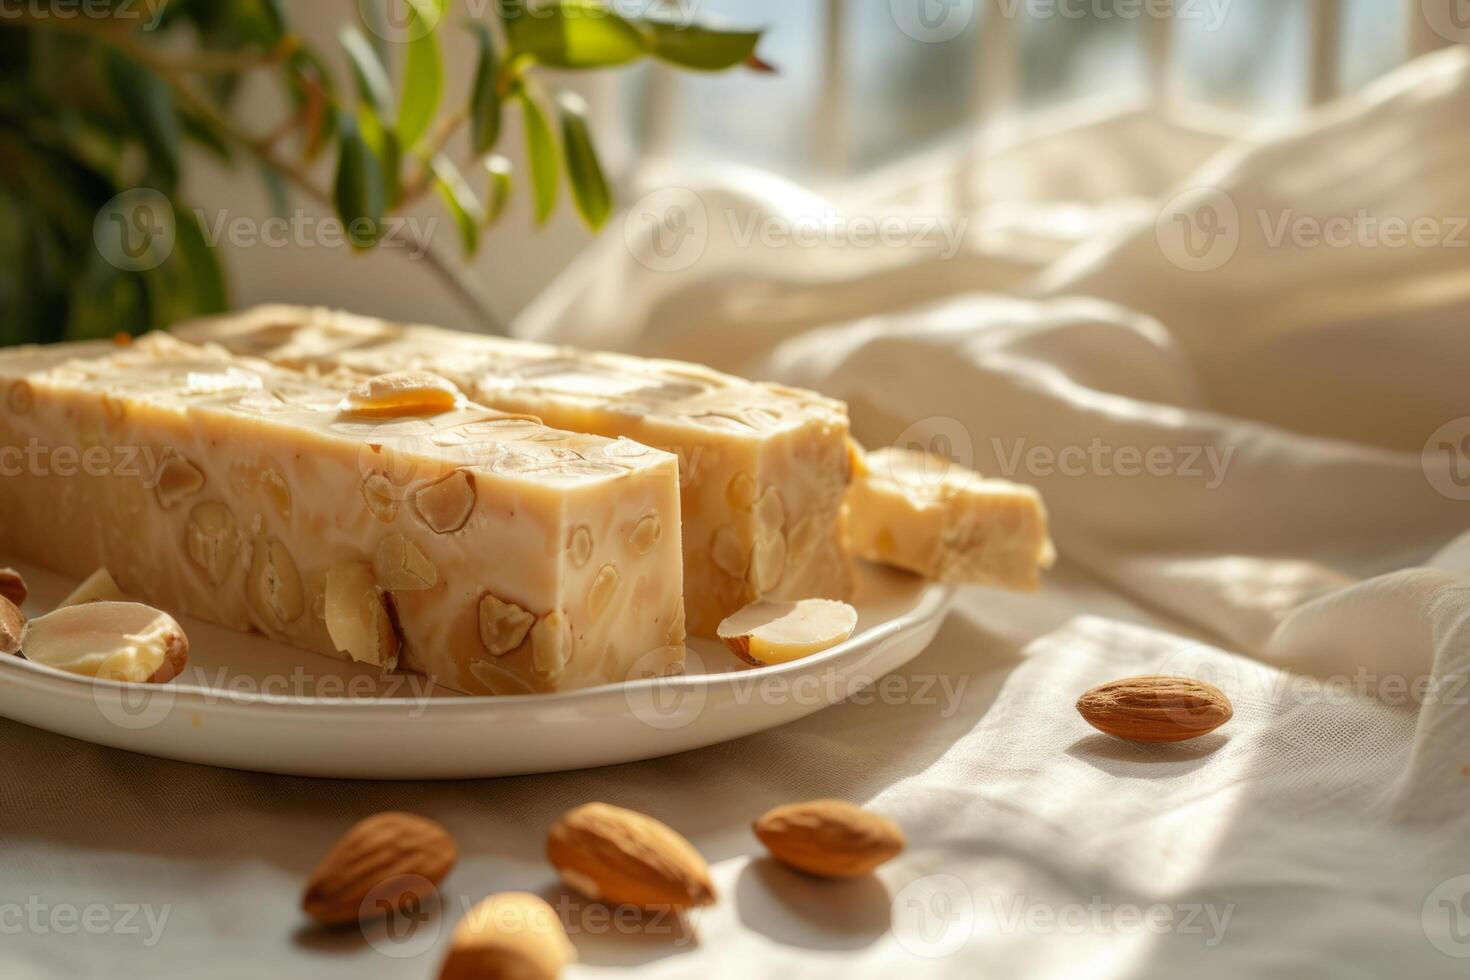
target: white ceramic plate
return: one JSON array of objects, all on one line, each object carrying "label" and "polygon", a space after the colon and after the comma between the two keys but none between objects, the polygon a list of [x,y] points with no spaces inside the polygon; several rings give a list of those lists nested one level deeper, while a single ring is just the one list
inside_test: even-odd
[{"label": "white ceramic plate", "polygon": [[[842,645],[790,664],[746,668],[717,642],[693,641],[685,675],[554,694],[479,698],[434,689],[418,674],[387,675],[188,619],[182,621],[191,639],[191,661],[183,675],[167,685],[136,685],[86,679],[14,657],[0,656],[0,716],[90,742],[170,759],[265,772],[345,778],[418,779],[486,777],[593,767],[652,758],[731,740],[790,722],[857,693],[914,657],[930,643],[948,607],[952,589],[868,566],[860,574],[858,631]],[[64,598],[72,582],[21,563],[11,563],[25,574],[32,591],[25,611],[39,615]]]}]

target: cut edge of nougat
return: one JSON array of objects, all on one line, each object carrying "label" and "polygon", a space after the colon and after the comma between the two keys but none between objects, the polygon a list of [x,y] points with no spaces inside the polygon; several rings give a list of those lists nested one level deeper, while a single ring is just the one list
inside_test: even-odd
[{"label": "cut edge of nougat", "polygon": [[[1049,532],[1048,515],[1040,493],[1034,487],[982,475],[945,458],[912,450],[889,447],[865,453],[844,505],[844,527],[850,551],[868,561],[898,567],[942,582],[976,584],[1025,592],[1039,591],[1042,572],[1053,567],[1058,556]],[[922,559],[899,554],[890,524],[905,517],[919,523],[940,525],[929,541],[909,542]],[[891,510],[889,518],[871,511],[879,509],[878,501]]]}]

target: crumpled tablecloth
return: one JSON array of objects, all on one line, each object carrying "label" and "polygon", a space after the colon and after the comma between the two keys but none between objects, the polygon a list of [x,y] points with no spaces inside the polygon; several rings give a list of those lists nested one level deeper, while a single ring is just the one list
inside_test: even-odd
[{"label": "crumpled tablecloth", "polygon": [[[449,919],[407,943],[305,930],[295,904],[304,875],[348,823],[377,809],[406,808],[438,817],[458,836],[464,858],[444,889],[451,907],[507,887],[558,892],[540,855],[545,827],[566,807],[597,798],[651,812],[685,832],[711,860],[723,900],[686,927],[626,928],[580,905],[569,911],[581,959],[572,976],[1425,977],[1464,977],[1470,957],[1470,534],[1470,52],[1431,55],[1287,130],[1235,138],[1148,110],[1088,118],[1011,144],[1002,173],[1035,176],[1012,200],[963,191],[986,175],[984,154],[956,153],[917,188],[913,172],[846,202],[744,174],[705,183],[668,171],[635,188],[630,209],[517,324],[522,335],[697,359],[846,398],[863,442],[933,444],[986,472],[1039,485],[1050,507],[1062,560],[1038,597],[965,589],[933,647],[905,668],[904,696],[841,705],[779,730],[682,756],[597,771],[464,783],[380,784],[282,778],[145,759],[0,722],[0,959],[5,977],[428,977],[436,970]],[[894,817],[908,832],[908,852],[867,881],[815,884],[762,859],[748,822],[770,805],[819,795],[852,799]],[[1236,716],[1223,730],[1188,744],[1143,748],[1093,733],[1072,708],[1081,690],[1120,676],[1162,672],[1211,679],[1232,697]],[[904,215],[897,246],[858,242],[859,218]],[[964,240],[952,253],[920,227],[939,218]]]}]

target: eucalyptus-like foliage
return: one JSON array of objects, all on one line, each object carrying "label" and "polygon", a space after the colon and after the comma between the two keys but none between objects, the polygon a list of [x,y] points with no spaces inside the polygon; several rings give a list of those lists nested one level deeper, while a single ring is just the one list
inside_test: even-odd
[{"label": "eucalyptus-like foliage", "polygon": [[[280,211],[299,193],[337,211],[353,248],[376,247],[391,215],[427,195],[436,196],[457,229],[464,254],[475,254],[484,228],[499,220],[512,193],[525,187],[538,225],[555,213],[564,182],[578,214],[594,230],[609,220],[614,204],[581,99],[543,87],[540,70],[604,70],[653,58],[686,70],[768,69],[754,53],[761,32],[721,30],[679,21],[624,16],[596,0],[488,0],[461,12],[452,0],[360,0],[358,23],[345,24],[338,37],[351,78],[337,80],[326,58],[292,33],[283,0],[91,0],[82,14],[71,0],[0,0],[0,345],[134,333],[227,306],[228,298],[220,263],[205,228],[181,197],[189,143],[234,167],[259,172]],[[243,78],[251,72],[268,76],[284,91],[288,114],[265,132],[248,132],[231,111]],[[171,207],[169,246],[148,262],[113,255],[100,244],[111,221],[126,235]],[[470,31],[479,60],[468,91],[451,91],[446,81],[440,41],[448,30]],[[497,148],[506,131],[518,127],[525,137],[527,174],[518,180]],[[461,128],[468,132],[469,159],[452,160],[446,147]],[[384,4],[405,13],[390,31]],[[330,168],[331,184],[319,184],[316,175]],[[459,274],[438,266],[453,282]]]}]

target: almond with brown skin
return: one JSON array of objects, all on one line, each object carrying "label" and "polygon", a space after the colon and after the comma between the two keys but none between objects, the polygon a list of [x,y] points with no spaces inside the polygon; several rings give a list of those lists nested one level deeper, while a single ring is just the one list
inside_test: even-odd
[{"label": "almond with brown skin", "polygon": [[905,843],[901,829],[888,819],[844,801],[821,799],[777,807],[769,811],[756,821],[753,828],[756,835],[776,859],[798,870],[822,877],[855,877],[869,873],[901,852]]},{"label": "almond with brown skin", "polygon": [[555,910],[539,896],[522,892],[507,892],[490,896],[471,909],[455,928],[451,945],[439,975],[440,980],[491,980],[495,978],[513,978],[517,980],[555,980],[566,965],[576,959],[575,951]]},{"label": "almond with brown skin", "polygon": [[9,568],[0,568],[0,596],[8,600],[18,607],[23,605],[28,595],[28,589],[23,577],[16,570]]},{"label": "almond with brown skin", "polygon": [[14,655],[20,652],[22,645],[21,639],[28,620],[14,602],[0,595],[0,654]]},{"label": "almond with brown skin", "polygon": [[650,910],[682,909],[711,904],[716,898],[705,860],[686,839],[661,822],[640,813],[602,803],[588,803],[565,813],[551,828],[547,842],[547,856],[569,886],[595,900],[614,905],[627,904]]},{"label": "almond with brown skin", "polygon": [[443,826],[422,816],[401,812],[383,812],[367,818],[352,827],[322,860],[308,882],[303,897],[303,908],[308,915],[322,924],[336,925],[374,918],[422,902],[453,866],[458,856],[454,842]]},{"label": "almond with brown skin", "polygon": [[1099,731],[1121,738],[1142,742],[1174,742],[1195,738],[1215,730],[1232,717],[1232,706],[1223,692],[1211,685],[1188,678],[1160,676],[1141,676],[1114,681],[1094,688],[1080,696],[1076,706],[1083,719]]}]

